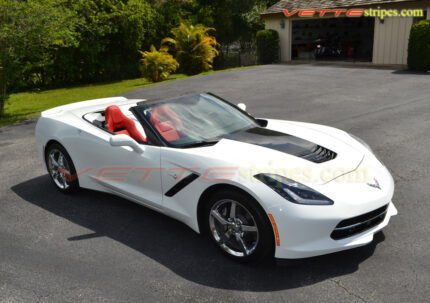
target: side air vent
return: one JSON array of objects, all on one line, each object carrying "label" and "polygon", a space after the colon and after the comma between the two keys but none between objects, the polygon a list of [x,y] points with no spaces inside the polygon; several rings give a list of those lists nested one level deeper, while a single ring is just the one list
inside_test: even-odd
[{"label": "side air vent", "polygon": [[311,161],[315,163],[322,163],[336,158],[337,154],[334,152],[326,148],[319,145],[317,145],[313,150],[312,152],[301,157],[305,159]]},{"label": "side air vent", "polygon": [[164,194],[168,197],[171,197],[175,195],[199,177],[200,176],[194,173],[191,173],[191,174],[186,177],[185,177],[177,183]]}]

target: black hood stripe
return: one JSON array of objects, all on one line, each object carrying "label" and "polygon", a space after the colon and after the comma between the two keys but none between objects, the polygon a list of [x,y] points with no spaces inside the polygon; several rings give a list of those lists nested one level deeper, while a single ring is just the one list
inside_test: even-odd
[{"label": "black hood stripe", "polygon": [[291,135],[261,127],[255,127],[249,129],[237,132],[224,137],[224,138],[232,140],[256,145],[275,150],[295,156],[317,163],[325,162],[335,158],[336,157],[336,153],[324,147],[306,140]]}]

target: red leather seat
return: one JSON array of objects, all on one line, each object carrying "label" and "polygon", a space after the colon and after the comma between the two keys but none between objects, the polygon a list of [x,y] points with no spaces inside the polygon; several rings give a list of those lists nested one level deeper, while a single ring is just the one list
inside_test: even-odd
[{"label": "red leather seat", "polygon": [[105,118],[107,126],[109,131],[116,134],[125,134],[129,136],[135,140],[139,142],[147,142],[147,138],[143,136],[143,135],[138,129],[134,121],[123,114],[119,107],[115,105],[111,105],[106,108],[105,113]]},{"label": "red leather seat", "polygon": [[179,127],[183,128],[183,124],[177,114],[173,111],[166,105],[161,105],[152,110],[150,120],[152,124],[163,137],[167,142],[175,141],[180,139],[180,135],[177,130],[178,126]]}]

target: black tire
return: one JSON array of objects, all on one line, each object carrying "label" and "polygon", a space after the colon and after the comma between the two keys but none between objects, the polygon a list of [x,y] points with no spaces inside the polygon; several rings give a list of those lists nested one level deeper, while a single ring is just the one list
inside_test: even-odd
[{"label": "black tire", "polygon": [[[255,199],[248,195],[240,191],[228,190],[223,190],[214,194],[206,201],[202,215],[201,221],[203,225],[203,232],[208,235],[216,246],[227,256],[237,262],[243,263],[252,262],[259,260],[271,260],[274,256],[274,233],[270,222],[265,212]],[[234,220],[225,215],[228,208],[226,200],[235,202],[237,214],[233,216],[240,220],[239,227],[232,223],[224,225],[210,213],[213,211],[224,211],[221,219]],[[243,255],[233,255],[238,252],[233,247],[234,241],[238,242],[234,246],[240,243],[236,238],[236,233],[241,234],[242,224],[253,227],[257,226],[257,236],[253,235],[254,232],[242,232],[242,243],[248,242],[253,249],[249,254],[245,254],[246,248],[242,249]],[[247,212],[253,217],[247,216]]]},{"label": "black tire", "polygon": [[[79,181],[77,176],[75,167],[72,160],[70,156],[64,147],[60,144],[55,142],[50,144],[45,151],[45,162],[47,170],[51,180],[57,189],[61,192],[65,194],[69,194],[77,192],[79,189]],[[50,156],[53,155],[54,159],[59,160],[60,154],[63,156],[62,166],[61,173],[63,173],[63,177],[55,178],[55,165],[52,164],[53,160],[50,160]],[[60,181],[61,179],[65,182],[62,187]]]}]

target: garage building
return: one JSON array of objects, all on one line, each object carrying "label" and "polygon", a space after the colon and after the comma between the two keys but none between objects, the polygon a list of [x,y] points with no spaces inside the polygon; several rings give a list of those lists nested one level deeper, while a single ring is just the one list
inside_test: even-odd
[{"label": "garage building", "polygon": [[[280,57],[282,62],[288,62],[296,60],[330,60],[360,62],[369,62],[379,65],[407,65],[407,49],[411,25],[423,19],[430,19],[430,0],[420,0],[416,1],[406,0],[350,0],[328,1],[300,0],[283,0],[268,8],[262,15],[266,29],[274,29],[279,33],[280,43]],[[411,10],[422,9],[423,16],[399,17],[361,17],[357,18],[347,17],[343,14],[337,17],[332,13],[320,17],[318,13],[311,17],[299,17],[297,13],[286,18],[284,10],[290,13],[304,9],[359,9],[365,9],[396,10],[400,12],[405,9]]]}]

